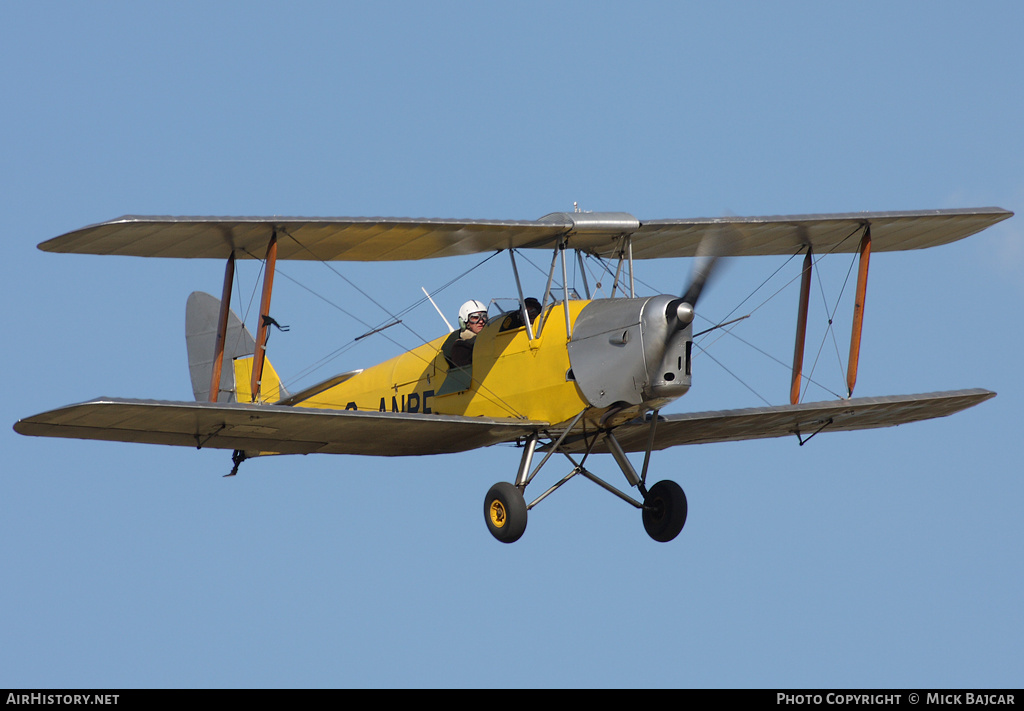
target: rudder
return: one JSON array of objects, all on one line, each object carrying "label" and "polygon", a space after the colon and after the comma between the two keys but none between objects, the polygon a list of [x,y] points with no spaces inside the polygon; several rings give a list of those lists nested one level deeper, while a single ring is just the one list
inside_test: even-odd
[{"label": "rudder", "polygon": [[[188,298],[186,308],[186,338],[190,376],[195,400],[207,403],[210,399],[210,385],[213,372],[215,344],[221,304],[220,300],[206,293],[195,291]],[[234,312],[229,311],[224,350],[224,358],[218,393],[218,402],[237,402],[235,372],[232,364],[235,359],[253,355],[255,351],[255,341],[252,335]]]}]

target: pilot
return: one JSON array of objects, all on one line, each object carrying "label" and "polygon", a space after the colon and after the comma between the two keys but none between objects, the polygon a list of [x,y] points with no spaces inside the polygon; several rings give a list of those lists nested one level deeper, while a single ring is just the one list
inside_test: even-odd
[{"label": "pilot", "polygon": [[[505,331],[523,327],[524,323],[521,308],[508,314],[502,324],[500,330]],[[531,323],[535,321],[540,312],[542,307],[539,301],[535,298],[531,297],[526,297],[525,302],[526,310]]]},{"label": "pilot", "polygon": [[459,336],[452,344],[449,360],[456,367],[469,365],[472,360],[472,353],[476,335],[480,333],[488,321],[487,308],[483,303],[477,300],[470,300],[463,304],[459,311],[458,319],[460,328]]}]

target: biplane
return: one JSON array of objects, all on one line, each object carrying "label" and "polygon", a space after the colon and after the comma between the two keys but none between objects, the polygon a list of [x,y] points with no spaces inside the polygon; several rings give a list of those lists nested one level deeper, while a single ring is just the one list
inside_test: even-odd
[{"label": "biplane", "polygon": [[[232,450],[233,475],[246,458],[266,454],[437,455],[512,442],[522,448],[513,481],[496,483],[484,496],[484,522],[496,540],[509,543],[523,536],[529,511],[574,476],[583,476],[639,510],[646,531],[656,542],[674,540],[686,522],[688,503],[682,488],[670,479],[647,485],[652,452],[679,445],[793,436],[802,441],[819,433],[887,427],[953,414],[996,395],[982,388],[899,396],[853,398],[871,253],[934,247],[970,236],[1013,215],[1000,208],[756,217],[642,220],[621,212],[561,212],[532,221],[366,218],[210,217],[124,217],[78,229],[38,245],[44,252],[220,260],[226,265],[221,299],[197,292],[187,300],[186,329],[194,402],[100,398],[21,419],[13,427],[20,434]],[[276,260],[352,261],[419,260],[506,251],[519,302],[493,316],[475,338],[471,363],[457,366],[446,353],[453,334],[443,335],[377,365],[344,372],[298,392],[287,392],[266,354]],[[800,286],[789,405],[663,415],[661,410],[691,389],[695,310],[708,279],[721,256],[804,255]],[[814,403],[800,402],[810,279],[817,257],[844,252],[859,264],[845,397]],[[633,266],[639,260],[693,257],[691,282],[682,294],[636,296]],[[229,306],[237,259],[262,259],[262,295],[254,337]],[[610,298],[594,298],[582,267],[585,296],[567,288],[567,266],[585,257],[603,260],[614,277]],[[515,256],[529,250],[550,252],[550,266],[541,299],[526,299]],[[526,489],[554,455],[568,459],[572,469],[527,504]],[[627,493],[594,474],[587,465],[597,454],[609,454],[634,492]],[[629,453],[644,455],[639,473],[630,461]]]}]

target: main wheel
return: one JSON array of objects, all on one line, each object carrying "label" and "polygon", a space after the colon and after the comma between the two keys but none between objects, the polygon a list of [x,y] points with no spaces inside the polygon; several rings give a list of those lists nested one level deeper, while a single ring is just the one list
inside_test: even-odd
[{"label": "main wheel", "polygon": [[650,488],[644,502],[642,513],[644,527],[649,536],[656,541],[663,542],[671,541],[681,532],[687,517],[687,501],[683,489],[673,481],[665,480],[657,483]]},{"label": "main wheel", "polygon": [[498,540],[504,543],[511,543],[519,539],[524,533],[527,523],[527,506],[521,493],[512,483],[500,482],[491,487],[486,496],[484,504],[484,515],[487,526],[491,534]]}]

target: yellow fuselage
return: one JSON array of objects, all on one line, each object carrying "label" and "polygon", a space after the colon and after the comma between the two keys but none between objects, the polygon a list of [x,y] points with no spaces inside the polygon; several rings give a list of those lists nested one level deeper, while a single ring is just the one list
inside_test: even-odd
[{"label": "yellow fuselage", "polygon": [[471,379],[465,388],[452,392],[444,384],[449,375],[449,365],[441,350],[445,335],[380,364],[366,369],[340,384],[297,404],[301,407],[373,411],[450,414],[540,420],[555,424],[571,419],[588,405],[569,373],[571,367],[566,347],[575,319],[590,301],[574,300],[568,302],[570,328],[567,335],[564,305],[560,303],[548,308],[543,317],[533,323],[541,326],[531,341],[525,327],[502,330],[507,318],[495,318],[475,338]]}]

